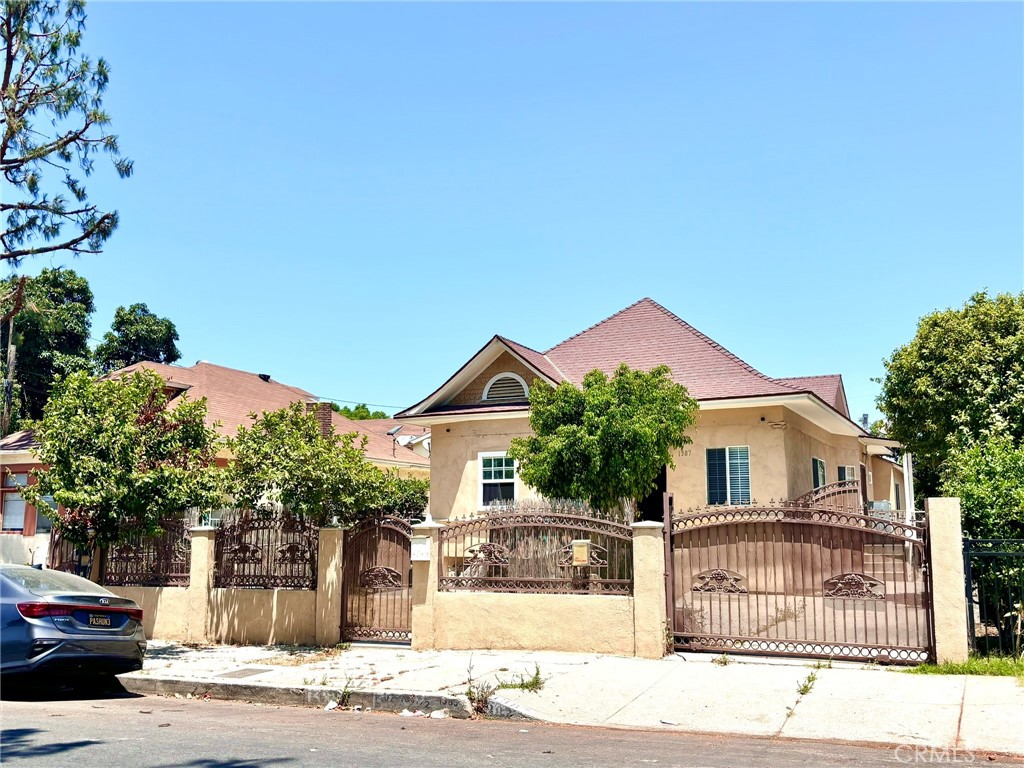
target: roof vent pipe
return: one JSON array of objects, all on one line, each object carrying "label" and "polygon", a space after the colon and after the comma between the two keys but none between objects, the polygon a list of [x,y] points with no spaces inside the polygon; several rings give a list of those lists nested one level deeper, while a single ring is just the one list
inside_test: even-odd
[{"label": "roof vent pipe", "polygon": [[271,377],[270,374],[262,373],[261,373],[257,375],[261,380],[265,382],[269,382]]}]

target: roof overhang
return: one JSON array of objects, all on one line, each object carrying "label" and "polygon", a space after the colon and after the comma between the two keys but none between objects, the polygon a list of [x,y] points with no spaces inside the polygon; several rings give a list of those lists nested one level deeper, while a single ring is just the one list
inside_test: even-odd
[{"label": "roof overhang", "polygon": [[833,434],[860,438],[867,435],[860,426],[837,411],[812,393],[795,393],[793,394],[730,398],[699,401],[700,409],[704,411],[775,406],[783,406],[798,414],[817,426]]},{"label": "roof overhang", "polygon": [[17,450],[0,450],[0,462],[3,466],[19,464],[38,464],[39,460],[32,449],[19,449]]},{"label": "roof overhang", "polygon": [[525,408],[514,411],[487,411],[475,413],[462,411],[456,412],[440,412],[406,416],[401,418],[413,424],[432,427],[437,425],[448,424],[456,422],[525,419],[529,419],[529,409]]},{"label": "roof overhang", "polygon": [[[464,388],[488,366],[504,353],[508,353],[527,368],[535,373],[537,377],[553,385],[559,384],[545,374],[539,371],[498,336],[494,337],[437,390],[426,398],[415,405],[396,414],[393,418],[410,421],[412,423],[425,425],[447,421],[452,421],[452,416],[442,420],[421,421],[422,415],[430,409],[447,402]],[[458,421],[468,418],[460,415]]]},{"label": "roof overhang", "polygon": [[902,448],[902,444],[896,440],[871,436],[863,436],[859,438],[860,443],[865,447],[865,451],[868,455],[881,456],[889,456],[892,450]]}]

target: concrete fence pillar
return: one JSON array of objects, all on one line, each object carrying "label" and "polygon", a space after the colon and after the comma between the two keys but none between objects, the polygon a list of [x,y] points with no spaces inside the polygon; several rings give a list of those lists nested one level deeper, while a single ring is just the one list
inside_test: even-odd
[{"label": "concrete fence pillar", "polygon": [[214,548],[216,528],[208,526],[199,526],[191,529],[191,550],[190,573],[187,598],[188,612],[186,643],[205,643],[209,641],[210,600],[213,583],[215,561]]},{"label": "concrete fence pillar", "polygon": [[435,645],[434,600],[437,593],[440,571],[439,534],[443,524],[435,522],[428,517],[427,521],[413,525],[413,552],[417,550],[416,538],[427,539],[429,543],[429,561],[413,560],[412,588],[411,647],[416,650],[434,649]]},{"label": "concrete fence pillar", "polygon": [[633,584],[635,655],[644,658],[661,658],[665,655],[666,643],[665,625],[666,619],[665,559],[664,526],[663,522],[644,521],[633,523]]},{"label": "concrete fence pillar", "polygon": [[969,643],[960,502],[960,498],[927,498],[925,506],[930,540],[932,595],[935,634],[934,638],[937,661],[941,663],[966,661],[969,651]]},{"label": "concrete fence pillar", "polygon": [[342,608],[342,573],[344,528],[320,528],[317,564],[316,611],[316,624],[315,631],[316,643],[320,645],[335,645],[341,641]]}]

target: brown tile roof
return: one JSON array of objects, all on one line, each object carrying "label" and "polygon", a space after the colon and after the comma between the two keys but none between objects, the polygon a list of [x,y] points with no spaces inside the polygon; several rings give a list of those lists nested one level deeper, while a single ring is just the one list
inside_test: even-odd
[{"label": "brown tile roof", "polygon": [[142,362],[111,373],[107,377],[121,377],[142,368],[154,371],[166,380],[188,387],[186,391],[192,401],[206,396],[208,410],[207,423],[220,422],[219,432],[224,435],[234,436],[239,425],[250,423],[249,414],[277,410],[295,402],[309,402],[317,399],[314,395],[301,389],[283,384],[272,379],[265,381],[257,374],[216,365],[202,361],[190,367],[185,367],[146,362]]},{"label": "brown tile roof", "polygon": [[[398,462],[429,467],[430,462],[428,458],[419,455],[406,446],[398,445],[391,437],[366,428],[362,420],[351,420],[339,413],[333,411],[331,417],[336,434],[345,434],[357,432],[359,437],[366,436],[365,455],[368,460],[384,462]],[[406,428],[410,426],[405,422],[395,422]]]},{"label": "brown tile roof", "polygon": [[649,369],[662,364],[669,366],[674,380],[685,385],[694,399],[705,400],[772,395],[792,394],[797,390],[761,373],[651,299],[645,298],[548,350],[544,355],[571,381],[578,385],[586,373],[598,367],[610,375],[621,362],[635,369]]},{"label": "brown tile roof", "polygon": [[8,435],[0,440],[0,450],[17,451],[25,451],[38,445],[31,430],[23,430]]},{"label": "brown tile roof", "polygon": [[810,391],[841,413],[849,418],[848,408],[843,390],[842,377],[838,374],[827,375],[779,378],[778,381],[799,391]]},{"label": "brown tile roof", "polygon": [[543,354],[504,337],[496,337],[517,354],[531,366],[554,382],[560,382],[566,378],[551,361]]},{"label": "brown tile roof", "polygon": [[430,428],[412,424],[407,421],[390,418],[384,418],[382,419],[364,419],[357,422],[362,428],[390,438],[387,434],[388,431],[396,427],[403,427],[399,435],[406,436],[416,436],[430,433]]}]

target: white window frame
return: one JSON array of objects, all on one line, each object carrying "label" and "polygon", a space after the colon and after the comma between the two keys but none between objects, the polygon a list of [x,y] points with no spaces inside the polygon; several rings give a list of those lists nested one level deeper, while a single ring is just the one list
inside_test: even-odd
[{"label": "white window frame", "polygon": [[[752,486],[750,490],[750,499],[742,502],[735,502],[732,498],[730,459],[730,450],[737,449],[746,449],[747,453],[747,463],[748,485],[751,485],[751,453],[749,445],[735,445],[731,446],[708,446],[707,450],[725,449],[726,495],[726,506],[748,506],[753,503],[753,499]],[[707,480],[707,455],[705,451],[705,483]]]},{"label": "white window frame", "polygon": [[[0,500],[0,530],[9,533],[24,532],[27,504],[20,491],[28,482],[28,472],[5,472],[3,479],[3,485],[4,491]],[[15,499],[21,501],[21,525],[17,527],[8,527],[7,501]]]},{"label": "white window frame", "polygon": [[841,480],[850,481],[859,481],[859,477],[856,466],[852,465],[837,465],[837,480],[840,480],[838,473],[840,469],[843,470],[846,475],[846,477]]},{"label": "white window frame", "polygon": [[525,396],[529,396],[529,386],[523,378],[514,372],[506,371],[497,374],[490,379],[485,386],[483,391],[482,400],[487,400],[492,386],[497,381],[504,378],[512,378],[519,382],[523,387]]},{"label": "white window frame", "polygon": [[[827,463],[822,459],[812,455],[812,490],[816,490],[821,487],[828,485],[827,474]],[[819,474],[820,485],[814,485],[814,476],[813,465],[818,463],[820,466],[818,475]]]},{"label": "white window frame", "polygon": [[[484,468],[483,463],[483,458],[499,458],[508,459],[507,451],[486,451],[477,453],[477,475],[478,497],[478,510],[484,510],[488,508],[484,503],[484,487],[485,483],[508,482],[508,480],[495,481],[493,480],[485,481],[483,477]],[[518,497],[518,462],[513,462],[513,503]]]}]

